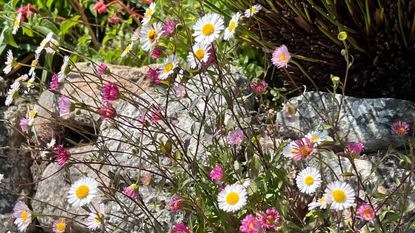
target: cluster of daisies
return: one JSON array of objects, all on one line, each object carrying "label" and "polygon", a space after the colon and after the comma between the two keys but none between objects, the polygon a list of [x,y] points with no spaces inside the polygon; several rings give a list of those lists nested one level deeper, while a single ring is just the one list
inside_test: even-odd
[{"label": "cluster of daisies", "polygon": [[[86,217],[86,221],[85,223],[90,230],[93,231],[101,228],[105,219],[109,212],[107,207],[103,203],[95,204],[91,201],[97,196],[98,192],[98,184],[93,178],[84,177],[73,183],[73,184],[70,188],[67,196],[69,204],[80,207],[85,207],[88,205],[90,212]],[[14,222],[20,232],[25,232],[36,216],[36,213],[33,213],[25,203],[21,201],[16,203],[14,210],[14,214],[15,220]],[[66,218],[58,218],[53,221],[52,225],[52,229],[54,233],[64,233],[69,227],[68,225],[69,223]]]}]

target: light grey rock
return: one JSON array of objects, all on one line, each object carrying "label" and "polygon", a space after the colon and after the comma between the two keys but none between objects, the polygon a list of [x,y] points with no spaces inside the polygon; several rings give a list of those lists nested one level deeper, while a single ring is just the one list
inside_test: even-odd
[{"label": "light grey rock", "polygon": [[[409,101],[387,98],[368,99],[345,96],[343,105],[341,109],[337,128],[340,138],[345,142],[360,142],[365,143],[365,152],[374,152],[387,149],[389,145],[393,145],[397,147],[403,146],[404,141],[392,132],[391,126],[395,121],[400,120],[412,123],[415,117],[415,104]],[[279,131],[282,136],[295,138],[303,136],[311,130],[314,130],[328,122],[335,122],[336,117],[334,114],[341,100],[341,95],[333,95],[329,93],[320,92],[321,98],[317,92],[306,92],[301,96],[292,98],[287,102],[297,107],[297,112],[295,116],[290,118],[286,113],[282,111],[277,114],[277,120],[280,125]]]}]

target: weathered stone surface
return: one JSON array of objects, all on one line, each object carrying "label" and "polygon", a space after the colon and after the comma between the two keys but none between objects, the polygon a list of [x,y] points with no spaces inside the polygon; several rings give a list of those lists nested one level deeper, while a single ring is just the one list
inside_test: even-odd
[{"label": "weathered stone surface", "polygon": [[[345,96],[343,105],[341,109],[337,130],[341,139],[347,142],[361,142],[365,144],[365,151],[372,152],[379,150],[386,149],[389,145],[402,146],[405,141],[393,133],[391,129],[392,123],[398,120],[413,122],[415,117],[415,104],[409,101],[387,98],[369,99],[357,98]],[[335,118],[334,114],[341,99],[341,95],[335,95],[333,99],[333,94],[320,92],[322,98],[322,102],[317,92],[306,92],[304,95],[292,98],[287,102],[298,107],[296,115],[290,118],[284,111],[277,114],[277,120],[280,125],[280,132],[282,136],[295,138],[301,136],[311,130],[315,130],[319,126],[324,125],[327,121],[335,122]]]},{"label": "weathered stone surface", "polygon": [[[90,164],[93,170],[87,166],[82,164],[73,164],[68,172],[55,163],[52,163],[47,166],[42,175],[41,180],[37,185],[37,189],[31,204],[35,213],[40,213],[45,215],[49,215],[73,217],[78,221],[84,222],[86,211],[81,208],[72,206],[67,202],[68,198],[67,197],[69,189],[72,183],[85,176],[96,179],[100,183],[104,183],[107,187],[110,181],[107,176],[108,172],[108,167],[97,164]],[[92,154],[96,153],[96,148],[92,146],[84,146],[75,148],[69,149],[72,158],[78,161],[88,160]],[[53,218],[47,217],[38,217],[37,219],[42,226],[50,226],[53,220]],[[82,228],[79,224],[73,223],[72,226],[75,232],[89,232],[84,228]],[[95,199],[95,203],[99,203],[103,199],[99,196]],[[51,232],[50,228],[44,227],[45,232]],[[94,171],[101,171],[98,174]]]}]

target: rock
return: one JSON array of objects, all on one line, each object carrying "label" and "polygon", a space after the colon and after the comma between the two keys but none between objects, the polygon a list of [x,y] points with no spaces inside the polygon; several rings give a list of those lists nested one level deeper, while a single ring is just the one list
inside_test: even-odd
[{"label": "rock", "polygon": [[[387,149],[391,144],[400,147],[406,142],[392,132],[391,125],[398,120],[409,122],[410,124],[414,121],[415,113],[415,104],[409,101],[387,98],[367,99],[344,96],[344,104],[340,112],[339,122],[337,128],[340,139],[346,142],[360,142],[365,143],[365,152],[374,152]],[[307,92],[300,96],[292,98],[287,103],[297,106],[297,112],[295,116],[290,118],[286,113],[282,111],[277,114],[277,120],[280,125],[280,135],[293,138],[304,136],[309,130],[314,130],[335,118],[334,114],[337,107],[337,103],[340,103],[341,95],[336,94],[334,100],[332,94],[320,92],[322,100],[317,92]],[[325,108],[327,109],[328,115],[326,113]],[[324,103],[325,109],[322,103]]]},{"label": "rock", "polygon": [[[26,107],[25,103],[20,105],[0,108],[0,119],[5,119],[0,121],[0,173],[5,175],[1,185],[0,200],[0,214],[11,213],[16,202],[17,202],[19,194],[29,195],[33,189],[32,177],[30,172],[30,168],[32,161],[29,153],[17,150],[22,147],[20,147],[23,140],[23,137],[17,129],[19,126],[19,121],[26,111]],[[9,147],[3,150],[1,147]]]},{"label": "rock", "polygon": [[[92,169],[83,164],[75,164],[71,166],[69,170],[63,169],[55,163],[51,163],[45,169],[37,186],[37,190],[31,203],[34,212],[43,214],[44,215],[50,215],[70,217],[84,223],[87,212],[81,208],[69,205],[67,197],[69,189],[72,183],[85,176],[95,179],[100,183],[104,183],[106,187],[109,186],[110,181],[107,176],[108,174],[108,166],[101,166],[98,164],[91,164]],[[68,150],[71,157],[78,161],[87,161],[97,150],[95,147],[86,145],[81,147],[72,148]],[[54,219],[50,217],[37,217],[38,221],[46,232],[52,232],[50,226]],[[77,230],[74,232],[88,232],[88,230],[73,221],[72,228]],[[95,203],[100,203],[103,199],[98,196],[95,201]],[[100,173],[96,175],[96,171],[100,171]]]}]

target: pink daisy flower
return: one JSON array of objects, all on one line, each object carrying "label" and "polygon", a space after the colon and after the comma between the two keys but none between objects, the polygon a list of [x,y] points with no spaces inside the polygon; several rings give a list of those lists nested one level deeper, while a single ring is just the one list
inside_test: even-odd
[{"label": "pink daisy flower", "polygon": [[29,129],[28,125],[29,121],[29,120],[25,118],[21,118],[20,121],[19,125],[20,125],[21,130],[26,133],[28,133]]},{"label": "pink daisy flower", "polygon": [[99,110],[101,117],[102,120],[110,119],[114,119],[116,115],[116,111],[114,107],[109,103],[105,106],[104,106]]},{"label": "pink daisy flower", "polygon": [[58,101],[59,113],[60,117],[64,119],[68,119],[70,116],[72,106],[72,102],[71,101],[68,97],[64,96],[60,96]]},{"label": "pink daisy flower", "polygon": [[163,33],[162,35],[166,37],[170,36],[174,31],[176,26],[174,21],[170,19],[167,19],[165,23],[162,28]]},{"label": "pink daisy flower", "polygon": [[154,49],[151,55],[152,60],[153,59],[156,60],[161,56],[162,52],[163,51],[159,48],[158,47],[154,48]]},{"label": "pink daisy flower", "polygon": [[53,227],[52,228],[54,233],[64,233],[66,228],[66,224],[65,219],[61,218],[60,219],[56,219],[53,223]]},{"label": "pink daisy flower", "polygon": [[256,233],[260,232],[261,228],[261,224],[252,214],[248,214],[241,222],[240,230],[241,232],[252,233]]},{"label": "pink daisy flower", "polygon": [[400,136],[404,136],[404,135],[408,134],[409,130],[409,126],[410,127],[408,123],[401,121],[397,121],[392,124],[392,128],[393,132]]},{"label": "pink daisy flower", "polygon": [[360,143],[353,142],[349,142],[348,144],[347,142],[346,148],[347,154],[352,157],[358,157],[363,152],[364,148],[364,144]]},{"label": "pink daisy flower", "polygon": [[314,151],[314,145],[312,141],[310,139],[306,138],[302,138],[291,142],[291,143],[284,148],[283,152],[284,156],[291,158],[295,160],[304,160],[308,159],[313,155]]},{"label": "pink daisy flower", "polygon": [[159,78],[160,70],[161,69],[155,69],[149,68],[146,74],[146,77],[150,79],[150,80],[156,84],[160,84],[161,83],[161,79]]},{"label": "pink daisy flower", "polygon": [[375,217],[375,213],[373,209],[370,205],[366,204],[364,204],[360,206],[357,211],[359,215],[359,217],[363,219],[364,220],[369,221],[373,223]]},{"label": "pink daisy flower", "polygon": [[265,92],[268,87],[268,85],[265,80],[261,80],[255,83],[256,82],[254,82],[250,84],[250,87],[254,93],[259,94],[261,94]]},{"label": "pink daisy flower", "polygon": [[138,199],[139,195],[138,190],[138,186],[135,184],[131,184],[130,186],[124,187],[123,192],[123,193],[131,199],[134,200]]},{"label": "pink daisy flower", "polygon": [[287,47],[285,45],[279,46],[281,47],[276,48],[272,55],[272,63],[279,68],[287,68],[288,66],[288,64],[291,58],[290,54],[288,51]]},{"label": "pink daisy flower", "polygon": [[220,181],[223,178],[224,172],[221,166],[217,165],[211,170],[210,175],[210,179],[214,182]]},{"label": "pink daisy flower", "polygon": [[228,144],[233,145],[238,145],[242,143],[244,139],[244,135],[242,129],[238,129],[233,131],[228,135],[227,140]]},{"label": "pink daisy flower", "polygon": [[49,85],[49,88],[52,90],[57,91],[59,88],[59,78],[58,74],[54,73],[51,79],[51,81]]},{"label": "pink daisy flower", "polygon": [[97,66],[96,71],[98,76],[101,76],[107,73],[109,69],[108,68],[106,64],[102,63],[101,64]]},{"label": "pink daisy flower", "polygon": [[64,149],[63,145],[59,145],[55,148],[56,156],[56,160],[55,160],[58,164],[59,166],[63,167],[65,165],[69,158],[69,154],[65,148]]},{"label": "pink daisy flower", "polygon": [[117,100],[119,97],[119,91],[118,87],[115,83],[109,82],[108,81],[103,87],[101,95],[104,102],[109,102]]},{"label": "pink daisy flower", "polygon": [[177,224],[173,225],[172,230],[173,233],[190,233],[189,229],[188,228],[185,224],[181,223],[175,223]]},{"label": "pink daisy flower", "polygon": [[169,203],[170,209],[172,212],[176,212],[180,210],[183,206],[183,200],[181,196],[177,195],[173,195]]},{"label": "pink daisy flower", "polygon": [[265,230],[267,229],[276,230],[276,223],[280,220],[280,216],[278,212],[278,211],[275,210],[275,208],[268,208],[259,218],[259,220]]}]

